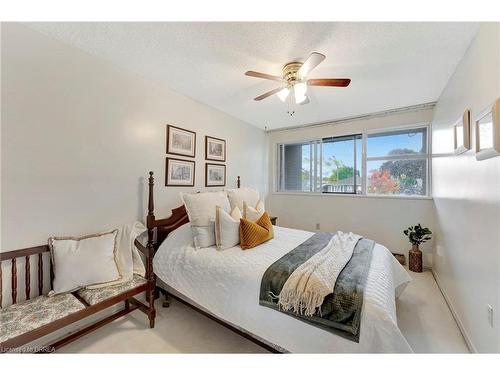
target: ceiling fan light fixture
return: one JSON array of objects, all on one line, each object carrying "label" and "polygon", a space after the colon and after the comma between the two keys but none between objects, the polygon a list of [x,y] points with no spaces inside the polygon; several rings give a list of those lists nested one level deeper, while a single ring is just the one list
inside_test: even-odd
[{"label": "ceiling fan light fixture", "polygon": [[278,92],[277,95],[282,102],[285,102],[290,92],[290,89],[288,88],[284,88]]},{"label": "ceiling fan light fixture", "polygon": [[305,101],[307,97],[306,98],[307,87],[306,83],[302,83],[302,82],[294,85],[294,93],[296,104],[299,104]]},{"label": "ceiling fan light fixture", "polygon": [[295,100],[296,104],[300,104],[304,102],[307,98],[308,97],[304,95],[304,96],[299,97],[295,96]]},{"label": "ceiling fan light fixture", "polygon": [[292,109],[295,104],[305,105],[311,102],[307,94],[308,86],[339,87],[348,87],[351,81],[349,78],[318,78],[308,79],[309,73],[319,65],[327,56],[317,52],[312,52],[304,62],[296,61],[292,61],[287,63],[283,66],[281,76],[267,74],[254,71],[247,71],[245,75],[253,77],[281,82],[280,86],[254,98],[255,101],[260,101],[276,94],[282,102],[287,104],[289,108],[288,112],[291,116],[295,113]]}]

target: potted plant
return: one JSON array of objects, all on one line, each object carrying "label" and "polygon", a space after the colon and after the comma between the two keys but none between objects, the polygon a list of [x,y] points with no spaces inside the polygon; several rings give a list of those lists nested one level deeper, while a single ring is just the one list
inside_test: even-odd
[{"label": "potted plant", "polygon": [[420,224],[414,225],[416,226],[411,226],[402,232],[408,237],[410,243],[412,244],[412,248],[409,252],[409,269],[414,272],[422,272],[422,253],[419,248],[419,245],[426,242],[432,238],[432,231],[428,228],[423,228]]}]

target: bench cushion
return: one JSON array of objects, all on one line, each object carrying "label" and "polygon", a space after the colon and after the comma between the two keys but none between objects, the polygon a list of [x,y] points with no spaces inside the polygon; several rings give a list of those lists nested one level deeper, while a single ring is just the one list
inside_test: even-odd
[{"label": "bench cushion", "polygon": [[106,300],[142,285],[147,283],[146,279],[138,275],[134,274],[133,279],[129,281],[116,285],[100,288],[95,288],[89,289],[85,288],[78,291],[77,294],[90,305],[94,305],[105,300]]},{"label": "bench cushion", "polygon": [[45,296],[41,296],[16,304],[0,309],[0,320],[1,324],[0,337],[0,342],[4,342],[12,338],[33,330],[60,319],[85,308],[85,305],[79,301],[76,297],[71,294],[67,293],[51,297]]}]

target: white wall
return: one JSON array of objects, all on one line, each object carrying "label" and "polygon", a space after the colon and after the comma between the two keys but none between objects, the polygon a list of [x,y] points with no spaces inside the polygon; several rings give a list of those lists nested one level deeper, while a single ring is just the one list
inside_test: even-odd
[{"label": "white wall", "polygon": [[[111,65],[106,62],[18,24],[2,24],[2,72],[1,203],[2,228],[1,250],[6,251],[45,243],[50,235],[75,235],[95,232],[145,217],[147,188],[146,184],[147,172],[153,170],[156,176],[156,217],[169,216],[171,208],[180,205],[179,191],[204,190],[204,135],[227,139],[227,160],[228,186],[234,186],[238,174],[245,186],[254,186],[264,192],[266,188],[267,145],[265,132],[207,106]],[[167,123],[197,131],[196,184],[194,188],[168,188],[164,186],[166,147],[165,133]]]},{"label": "white wall", "polygon": [[[269,133],[269,193],[267,201],[267,205],[271,214],[279,217],[278,221],[279,225],[314,231],[316,223],[320,223],[320,227],[322,231],[340,230],[345,231],[352,231],[373,239],[389,248],[393,252],[403,253],[407,254],[411,246],[402,232],[406,227],[418,223],[434,228],[434,213],[432,199],[383,198],[333,195],[290,194],[275,193],[276,159],[276,148],[278,143],[302,140],[318,139],[322,137],[358,133],[365,130],[416,124],[430,124],[433,114],[433,109],[420,110],[386,116],[315,127],[309,127],[273,132]],[[424,254],[431,252],[432,244],[428,243],[423,245]],[[425,264],[430,265],[431,258],[426,255]]]},{"label": "white wall", "polygon": [[[465,109],[470,108],[472,120],[500,95],[500,23],[483,24],[483,25],[447,85],[437,103],[433,124],[433,140],[435,156],[433,160],[433,189],[437,220],[440,230],[435,240],[434,272],[465,333],[470,344],[479,352],[500,352],[500,164],[500,157],[476,162],[474,149],[458,156],[450,155],[453,150],[453,124],[462,114]],[[487,317],[487,303],[494,307],[494,329],[489,326]],[[473,131],[471,145],[476,143]]]}]

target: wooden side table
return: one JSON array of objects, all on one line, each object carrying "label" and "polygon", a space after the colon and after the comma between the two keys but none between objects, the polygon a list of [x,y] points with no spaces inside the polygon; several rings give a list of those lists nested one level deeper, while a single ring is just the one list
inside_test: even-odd
[{"label": "wooden side table", "polygon": [[274,216],[272,216],[271,215],[270,220],[273,225],[277,225],[277,221],[278,217]]},{"label": "wooden side table", "polygon": [[406,263],[406,258],[404,254],[394,253],[393,252],[393,256],[397,259],[400,264],[404,266]]}]

